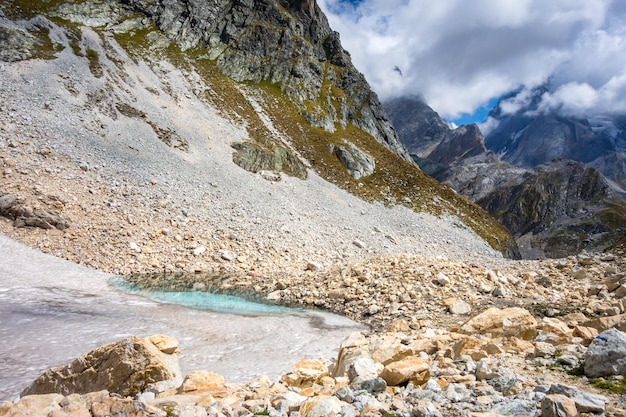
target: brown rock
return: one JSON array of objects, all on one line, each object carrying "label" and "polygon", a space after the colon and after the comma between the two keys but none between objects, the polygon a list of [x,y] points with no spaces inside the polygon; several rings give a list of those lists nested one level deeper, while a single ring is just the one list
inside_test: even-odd
[{"label": "brown rock", "polygon": [[64,397],[59,394],[48,394],[44,395],[36,395],[24,396],[17,402],[11,406],[3,417],[26,417],[45,416],[61,409],[60,403]]},{"label": "brown rock", "polygon": [[483,345],[484,341],[473,337],[463,336],[460,340],[456,341],[452,347],[453,357],[452,359],[456,360],[466,353],[469,349],[475,349]]},{"label": "brown rock", "polygon": [[56,393],[67,395],[75,393],[81,394],[104,390],[124,396],[133,396],[148,389],[150,385],[163,381],[169,381],[178,386],[182,380],[177,354],[170,355],[164,354],[147,338],[130,337],[120,341],[100,347],[77,359],[63,367],[49,369],[24,390],[21,395]]},{"label": "brown rock", "polygon": [[225,380],[221,375],[206,371],[196,371],[188,374],[185,378],[180,388],[180,392],[184,393],[186,392],[202,390],[215,387],[225,387]]},{"label": "brown rock", "polygon": [[599,333],[614,327],[622,331],[626,331],[626,314],[621,315],[610,316],[604,317],[599,317],[595,319],[584,322],[583,325],[586,327],[590,327],[596,329]]},{"label": "brown rock", "polygon": [[166,413],[165,412],[150,406],[142,402],[128,398],[106,397],[102,401],[91,404],[90,410],[93,417],[125,416],[126,417],[165,417]]},{"label": "brown rock", "polygon": [[557,394],[551,394],[546,396],[542,399],[541,406],[541,417],[574,417],[578,416],[578,413],[575,402],[571,399],[563,395]]},{"label": "brown rock", "polygon": [[516,337],[525,340],[533,340],[537,334],[537,323],[533,316],[526,310],[518,307],[500,309],[493,307],[473,317],[460,327],[459,332],[465,334],[477,334],[488,335],[493,338],[498,337]]},{"label": "brown rock", "polygon": [[294,365],[294,371],[283,376],[281,380],[289,386],[301,388],[309,387],[318,382],[324,377],[328,376],[328,368],[324,363],[318,360],[302,360]]},{"label": "brown rock", "polygon": [[362,333],[353,333],[342,341],[338,355],[337,362],[332,375],[334,378],[345,376],[351,364],[359,357],[369,357],[368,347],[368,341]]},{"label": "brown rock", "polygon": [[318,396],[308,400],[302,404],[299,411],[301,417],[333,417],[339,414],[342,408],[342,402],[337,397],[331,396]]},{"label": "brown rock", "polygon": [[626,297],[626,285],[622,284],[615,290],[614,294],[616,298],[619,298]]},{"label": "brown rock", "polygon": [[148,338],[152,344],[153,344],[162,352],[170,355],[175,353],[179,353],[178,348],[178,340],[172,337],[164,335],[155,335]]},{"label": "brown rock", "polygon": [[428,364],[417,357],[410,357],[399,361],[388,364],[381,373],[381,377],[386,381],[389,386],[395,386],[410,381],[417,386],[425,384],[430,378],[430,368]]},{"label": "brown rock", "polygon": [[573,337],[579,337],[583,339],[582,344],[588,347],[591,342],[599,333],[595,328],[582,326],[577,326],[574,328]]},{"label": "brown rock", "polygon": [[560,320],[555,318],[544,317],[540,323],[538,324],[538,328],[545,334],[549,333],[553,333],[559,336],[568,337],[572,336],[573,330],[567,324]]},{"label": "brown rock", "polygon": [[100,391],[82,395],[74,394],[64,397],[59,394],[32,395],[23,397],[9,408],[5,413],[0,414],[4,417],[102,417],[114,416],[137,417],[166,417],[165,412],[130,398],[121,398],[109,395],[108,391]]},{"label": "brown rock", "polygon": [[372,359],[376,362],[385,365],[389,363],[403,359],[414,354],[412,349],[401,342],[404,336],[403,334],[397,333],[395,334],[384,334],[379,337],[370,340],[369,349]]}]

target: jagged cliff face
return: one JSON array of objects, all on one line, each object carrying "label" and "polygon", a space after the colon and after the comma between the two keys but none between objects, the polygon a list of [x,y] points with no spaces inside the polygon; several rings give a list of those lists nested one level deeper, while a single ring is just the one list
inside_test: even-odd
[{"label": "jagged cliff face", "polygon": [[332,132],[352,124],[373,136],[380,142],[407,160],[411,159],[401,144],[376,95],[370,88],[362,74],[352,65],[349,54],[341,46],[339,34],[331,29],[325,16],[313,0],[200,1],[184,0],[147,1],[143,0],[123,0],[127,4],[150,17],[169,38],[173,39],[185,50],[201,47],[225,74],[237,81],[269,82],[278,86],[311,124]]},{"label": "jagged cliff face", "polygon": [[502,98],[489,115],[495,126],[486,136],[485,143],[488,149],[501,155],[502,159],[515,165],[527,167],[534,167],[558,158],[570,159],[588,164],[594,167],[615,183],[619,190],[626,191],[626,134],[624,116],[612,116],[588,118],[584,117],[564,116],[554,112],[544,113],[538,107],[541,95],[547,90],[546,86],[534,90],[534,95],[527,105],[513,113],[506,113],[502,110],[503,102],[515,98],[515,93]]},{"label": "jagged cliff face", "polygon": [[[38,72],[52,71],[51,82],[64,93],[53,108],[80,115],[80,123],[112,152],[126,158],[128,152],[138,152],[135,146],[119,142],[127,133],[125,126],[132,125],[143,145],[161,146],[160,141],[187,164],[216,154],[210,147],[216,147],[235,164],[272,182],[287,175],[307,181],[313,172],[322,179],[366,201],[389,206],[402,205],[414,211],[458,218],[500,252],[515,255],[515,244],[507,230],[481,208],[421,172],[399,141],[377,98],[354,65],[314,1],[248,1],[148,0],[90,1],[55,0],[48,2],[0,0],[0,36],[9,39],[0,56],[6,62],[37,58]],[[202,110],[215,111],[247,132],[246,139],[228,137],[204,138],[204,131],[192,127],[202,120]],[[174,80],[168,74],[180,74],[184,81]],[[184,106],[196,101],[192,111]],[[194,122],[183,121],[194,113]],[[70,118],[60,113],[58,120]],[[68,65],[77,70],[65,70]]]},{"label": "jagged cliff face", "polygon": [[[545,160],[549,155],[560,156],[566,149],[587,154],[591,161],[605,150],[602,143],[595,150],[592,136],[581,132],[580,126],[573,122],[567,124],[579,141],[569,144],[571,136],[561,135],[561,141],[550,142],[543,133],[554,127],[553,132],[560,132],[558,119],[553,118],[556,124],[544,123],[540,132],[534,132],[530,126],[509,143],[513,148],[497,149],[504,157],[487,149],[481,131],[474,125],[450,129],[432,109],[419,100],[402,98],[384,104],[397,128],[401,139],[416,161],[425,172],[476,202],[503,223],[516,237],[521,255],[526,258],[561,257],[577,253],[584,249],[602,249],[615,240],[626,227],[626,202],[612,190],[610,184],[602,174],[591,166],[567,160]],[[545,162],[534,169],[529,166]],[[513,125],[516,121],[512,119],[508,121]]]},{"label": "jagged cliff face", "polygon": [[594,168],[578,162],[566,160],[556,160],[541,166],[524,177],[503,185],[487,196],[476,202],[492,213],[506,226],[519,236],[518,243],[522,251],[529,257],[545,255],[549,257],[564,257],[585,249],[596,249],[605,247],[619,237],[626,226],[626,203],[614,193],[603,175]]}]

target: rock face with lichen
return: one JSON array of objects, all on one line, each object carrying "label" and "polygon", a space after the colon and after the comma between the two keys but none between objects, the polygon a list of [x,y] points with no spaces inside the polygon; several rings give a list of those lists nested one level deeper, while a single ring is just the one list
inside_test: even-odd
[{"label": "rock face with lichen", "polygon": [[224,73],[237,81],[269,82],[277,85],[312,125],[331,131],[353,125],[368,133],[388,148],[398,153],[407,161],[413,161],[399,140],[376,95],[370,88],[363,75],[352,65],[349,53],[341,45],[339,34],[331,29],[325,16],[313,0],[209,1],[187,0],[124,0],[127,4],[151,18],[168,37],[174,40],[184,49],[198,48],[217,64]]}]

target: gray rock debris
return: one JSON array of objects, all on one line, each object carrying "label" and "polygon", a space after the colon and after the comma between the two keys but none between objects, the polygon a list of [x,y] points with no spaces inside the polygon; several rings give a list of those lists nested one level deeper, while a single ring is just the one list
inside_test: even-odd
[{"label": "gray rock debris", "polygon": [[626,376],[626,333],[620,331],[614,328],[612,328],[603,332],[594,339],[586,352],[584,365],[585,375],[592,378],[616,375]]}]

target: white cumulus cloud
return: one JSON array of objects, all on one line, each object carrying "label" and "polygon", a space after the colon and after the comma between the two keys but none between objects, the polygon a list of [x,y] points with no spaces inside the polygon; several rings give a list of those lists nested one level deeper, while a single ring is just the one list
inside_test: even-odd
[{"label": "white cumulus cloud", "polygon": [[[626,110],[623,98],[626,86],[626,2],[618,0],[364,0],[353,2],[342,0],[318,0],[319,5],[326,13],[333,28],[341,34],[342,44],[351,53],[353,61],[383,99],[404,95],[420,95],[442,116],[453,119],[464,113],[470,113],[493,98],[522,87],[531,89],[550,81],[551,91],[545,95],[544,108],[557,109],[571,113]],[[520,98],[509,110],[521,105]],[[403,74],[393,70],[397,66]]]}]

